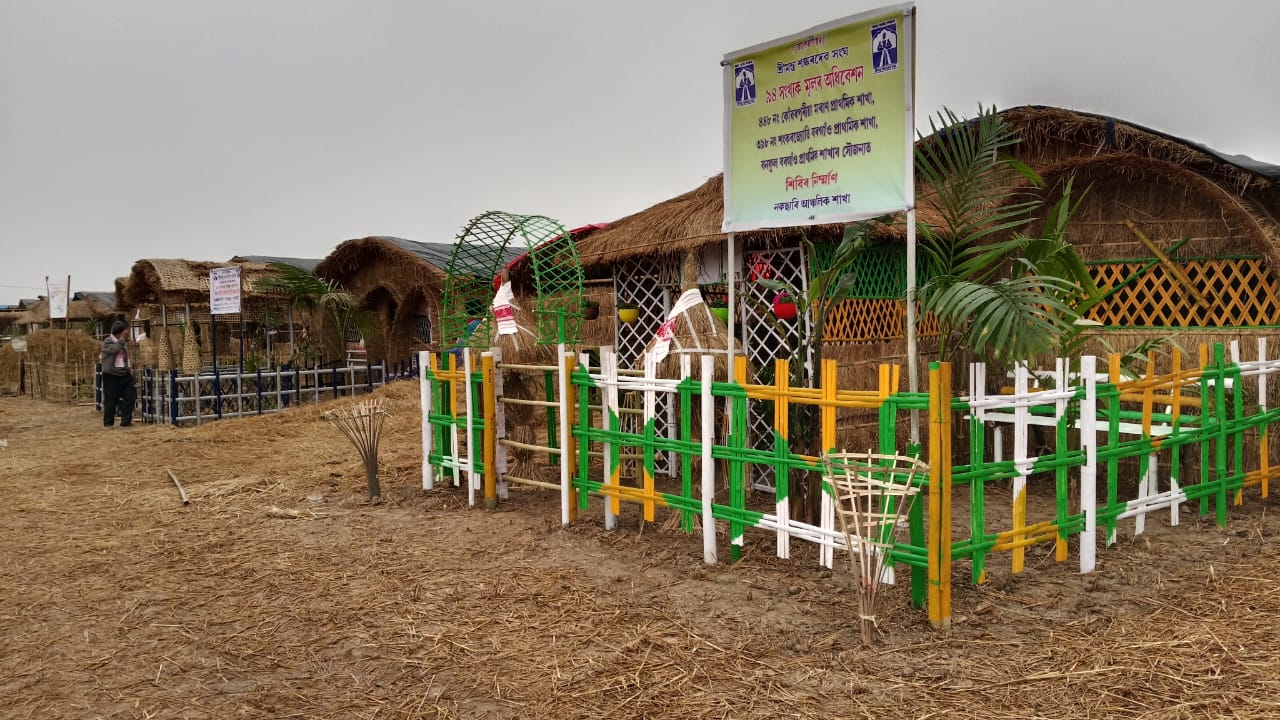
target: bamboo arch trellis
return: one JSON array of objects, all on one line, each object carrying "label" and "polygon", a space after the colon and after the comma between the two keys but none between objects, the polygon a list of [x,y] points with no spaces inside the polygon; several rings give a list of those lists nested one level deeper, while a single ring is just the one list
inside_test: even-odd
[{"label": "bamboo arch trellis", "polygon": [[493,319],[489,309],[497,289],[492,281],[503,271],[512,250],[523,250],[528,253],[536,296],[535,312],[538,343],[578,344],[581,330],[584,274],[572,236],[554,219],[539,215],[519,215],[490,210],[470,220],[457,238],[448,266],[441,316],[441,337],[445,344],[483,349],[491,344]]}]

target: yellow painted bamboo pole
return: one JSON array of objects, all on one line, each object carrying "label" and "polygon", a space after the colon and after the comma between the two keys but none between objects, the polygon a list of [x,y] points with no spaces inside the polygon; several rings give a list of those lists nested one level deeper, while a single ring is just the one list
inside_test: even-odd
[{"label": "yellow painted bamboo pole", "polygon": [[928,542],[928,608],[931,625],[936,629],[949,629],[951,622],[950,591],[951,562],[950,501],[950,414],[949,363],[933,363],[929,372],[929,468],[930,478],[928,499],[929,511]]},{"label": "yellow painted bamboo pole", "polygon": [[[570,485],[576,475],[576,462],[577,458],[576,443],[573,433],[577,415],[577,396],[576,387],[572,380],[572,374],[576,368],[576,359],[572,353],[567,353],[560,359],[565,368],[566,381],[562,413],[569,430],[565,438],[563,451],[560,460],[567,468]],[[569,519],[571,523],[576,520],[578,503],[571,499],[569,503]]]},{"label": "yellow painted bamboo pole", "polygon": [[820,410],[821,424],[821,453],[823,454],[836,451],[836,405],[835,401],[837,393],[837,362],[833,359],[824,359],[821,364],[820,373],[820,379],[823,403]]}]

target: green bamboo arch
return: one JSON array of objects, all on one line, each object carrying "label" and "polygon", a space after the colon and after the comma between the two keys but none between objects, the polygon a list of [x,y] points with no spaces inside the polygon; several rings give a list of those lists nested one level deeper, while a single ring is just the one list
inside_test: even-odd
[{"label": "green bamboo arch", "polygon": [[494,323],[490,308],[497,289],[493,281],[517,253],[526,253],[533,272],[537,342],[544,344],[561,343],[578,344],[581,332],[584,276],[574,240],[558,221],[542,215],[519,215],[489,210],[469,221],[458,236],[446,270],[447,280],[444,288],[441,319],[442,340],[450,346],[480,348],[491,345]]}]

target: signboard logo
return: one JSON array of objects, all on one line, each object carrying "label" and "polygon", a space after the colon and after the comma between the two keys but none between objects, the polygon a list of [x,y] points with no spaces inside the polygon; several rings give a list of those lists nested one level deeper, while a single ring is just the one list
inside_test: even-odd
[{"label": "signboard logo", "polygon": [[746,61],[734,64],[735,102],[737,107],[743,107],[753,105],[756,100],[756,83],[754,69],[754,61]]},{"label": "signboard logo", "polygon": [[893,71],[898,68],[898,36],[896,20],[889,20],[871,26],[872,57],[875,74]]}]

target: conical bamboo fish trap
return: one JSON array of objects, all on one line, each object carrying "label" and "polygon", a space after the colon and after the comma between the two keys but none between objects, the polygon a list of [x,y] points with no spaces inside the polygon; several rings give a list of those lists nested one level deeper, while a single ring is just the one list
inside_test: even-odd
[{"label": "conical bamboo fish trap", "polygon": [[174,367],[173,358],[173,354],[170,339],[167,330],[163,330],[159,335],[156,342],[157,346],[157,353],[156,361],[157,369],[163,372],[167,372]]},{"label": "conical bamboo fish trap", "polygon": [[201,366],[201,362],[200,351],[196,341],[195,333],[190,325],[184,331],[182,363],[182,370],[185,375],[193,376],[197,374]]}]

